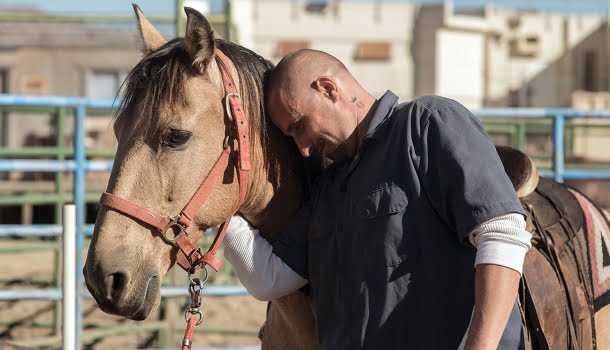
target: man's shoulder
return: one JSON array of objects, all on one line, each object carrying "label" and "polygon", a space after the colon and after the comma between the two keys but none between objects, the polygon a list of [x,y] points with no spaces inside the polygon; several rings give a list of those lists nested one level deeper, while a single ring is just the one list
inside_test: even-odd
[{"label": "man's shoulder", "polygon": [[460,103],[452,99],[436,95],[426,95],[417,98],[410,102],[411,103],[416,104],[426,109],[431,112],[438,112],[446,109],[450,109],[465,110],[466,108]]},{"label": "man's shoulder", "polygon": [[409,124],[413,122],[420,123],[426,123],[429,119],[438,117],[443,118],[443,115],[460,116],[467,116],[471,114],[469,110],[457,101],[444,97],[436,95],[425,95],[410,101],[401,103],[396,106],[392,114],[394,117],[394,123],[407,123]]}]

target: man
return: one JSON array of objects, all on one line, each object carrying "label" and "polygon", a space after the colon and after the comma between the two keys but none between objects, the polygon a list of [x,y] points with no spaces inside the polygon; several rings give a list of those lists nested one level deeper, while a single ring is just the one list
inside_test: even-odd
[{"label": "man", "polygon": [[477,118],[457,102],[439,97],[423,97],[409,103],[397,104],[398,97],[388,91],[378,101],[358,83],[340,61],[324,52],[302,49],[285,57],[272,72],[266,88],[266,103],[273,123],[294,141],[304,157],[319,156],[332,162],[316,180],[311,197],[279,239],[270,244],[238,216],[232,222],[225,240],[225,255],[235,268],[239,278],[252,295],[263,300],[271,300],[309,284],[319,341],[323,349],[523,349],[521,318],[516,303],[519,280],[525,254],[530,247],[531,235],[525,231],[524,213],[494,148]]}]

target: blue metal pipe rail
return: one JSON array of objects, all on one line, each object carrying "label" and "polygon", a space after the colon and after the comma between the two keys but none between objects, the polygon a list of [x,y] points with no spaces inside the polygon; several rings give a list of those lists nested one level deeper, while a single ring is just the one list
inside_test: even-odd
[{"label": "blue metal pipe rail", "polygon": [[[0,225],[0,237],[57,237],[62,235],[63,231],[62,225],[54,224],[42,224],[28,225],[8,224]],[[83,233],[88,236],[91,236],[93,232],[93,225],[85,225],[83,228]]]},{"label": "blue metal pipe rail", "polygon": [[4,160],[0,160],[0,171],[40,172],[60,172],[71,171],[73,172],[80,168],[87,172],[111,172],[113,161],[84,161],[66,160],[62,161],[56,160],[36,160],[6,159]]},{"label": "blue metal pipe rail", "polygon": [[482,109],[473,112],[480,118],[545,118],[552,119],[552,128],[553,150],[552,155],[553,163],[551,171],[541,171],[542,175],[552,177],[555,181],[562,182],[567,179],[586,179],[590,178],[599,179],[610,179],[610,170],[571,170],[565,168],[565,119],[592,118],[590,119],[610,118],[610,110],[592,111],[580,111],[560,108],[552,109],[528,108],[500,108],[496,109]]},{"label": "blue metal pipe rail", "polygon": [[[0,301],[15,300],[51,300],[58,301],[62,300],[63,293],[61,288],[48,288],[50,289],[32,290],[0,291]],[[238,286],[205,286],[202,293],[207,296],[244,296],[249,294],[244,287]],[[162,287],[160,292],[162,297],[189,297],[188,288],[182,287]],[[81,292],[81,297],[93,297],[85,288]]]},{"label": "blue metal pipe rail", "polygon": [[[74,172],[74,182],[73,186],[77,225],[76,256],[77,295],[87,298],[88,294],[82,287],[82,273],[84,237],[92,234],[92,225],[85,225],[84,217],[85,201],[85,172],[110,171],[113,163],[109,161],[87,161],[85,155],[85,135],[84,122],[88,108],[117,108],[120,102],[111,100],[101,100],[78,97],[4,95],[0,94],[0,106],[44,107],[73,109],[74,115],[74,160],[57,161],[49,160],[15,160],[0,159],[0,171],[12,171],[31,172],[35,171],[56,172]],[[566,119],[581,118],[610,118],[610,111],[599,111],[585,112],[568,109],[521,109],[504,108],[500,109],[482,109],[473,112],[480,118],[552,118],[553,156],[553,165],[550,171],[541,171],[542,175],[552,177],[559,182],[565,179],[610,179],[610,170],[581,170],[565,168],[564,149],[565,135],[564,130]],[[62,232],[61,225],[0,225],[0,237],[13,236],[59,236]],[[0,291],[0,300],[29,299],[40,299],[61,300],[63,292],[59,289],[40,290]],[[245,295],[246,291],[240,286],[226,286],[216,287],[210,286],[205,289],[208,295]],[[82,325],[82,305],[79,297],[76,308],[77,335],[76,344],[80,344]],[[163,287],[161,291],[163,296],[180,296],[187,295],[187,291],[181,288]]]}]

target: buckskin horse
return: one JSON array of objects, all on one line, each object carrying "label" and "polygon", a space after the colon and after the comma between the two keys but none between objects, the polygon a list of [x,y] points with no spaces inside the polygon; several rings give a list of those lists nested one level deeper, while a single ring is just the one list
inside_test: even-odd
[{"label": "buckskin horse", "polygon": [[[122,103],[113,127],[119,143],[107,191],[103,196],[84,270],[86,285],[103,311],[136,320],[144,320],[159,302],[161,279],[176,262],[190,273],[205,265],[218,269],[221,263],[214,255],[224,232],[225,222],[237,211],[272,240],[298,208],[305,193],[303,162],[289,139],[267,121],[262,100],[264,73],[273,66],[260,56],[236,44],[215,38],[209,22],[195,10],[186,8],[187,24],[185,37],[166,41],[134,4],[143,43],[144,56],[127,77]],[[498,152],[528,215],[528,230],[533,233],[533,249],[527,254],[519,297],[527,346],[534,349],[610,349],[610,336],[606,329],[610,324],[610,255],[608,251],[608,222],[602,212],[582,194],[563,185],[537,176],[535,165],[524,153],[505,147],[497,147]],[[270,303],[261,339],[263,349],[318,349],[309,300],[298,291]],[[205,230],[219,225],[223,227],[208,253],[203,253],[194,246]]]}]

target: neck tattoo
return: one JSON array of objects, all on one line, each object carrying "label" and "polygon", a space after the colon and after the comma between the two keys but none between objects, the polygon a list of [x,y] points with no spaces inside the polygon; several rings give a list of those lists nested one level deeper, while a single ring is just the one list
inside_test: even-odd
[{"label": "neck tattoo", "polygon": [[357,104],[355,105],[359,108],[364,108],[364,104],[360,101],[359,102],[355,96],[352,96],[351,98],[351,102]]}]

